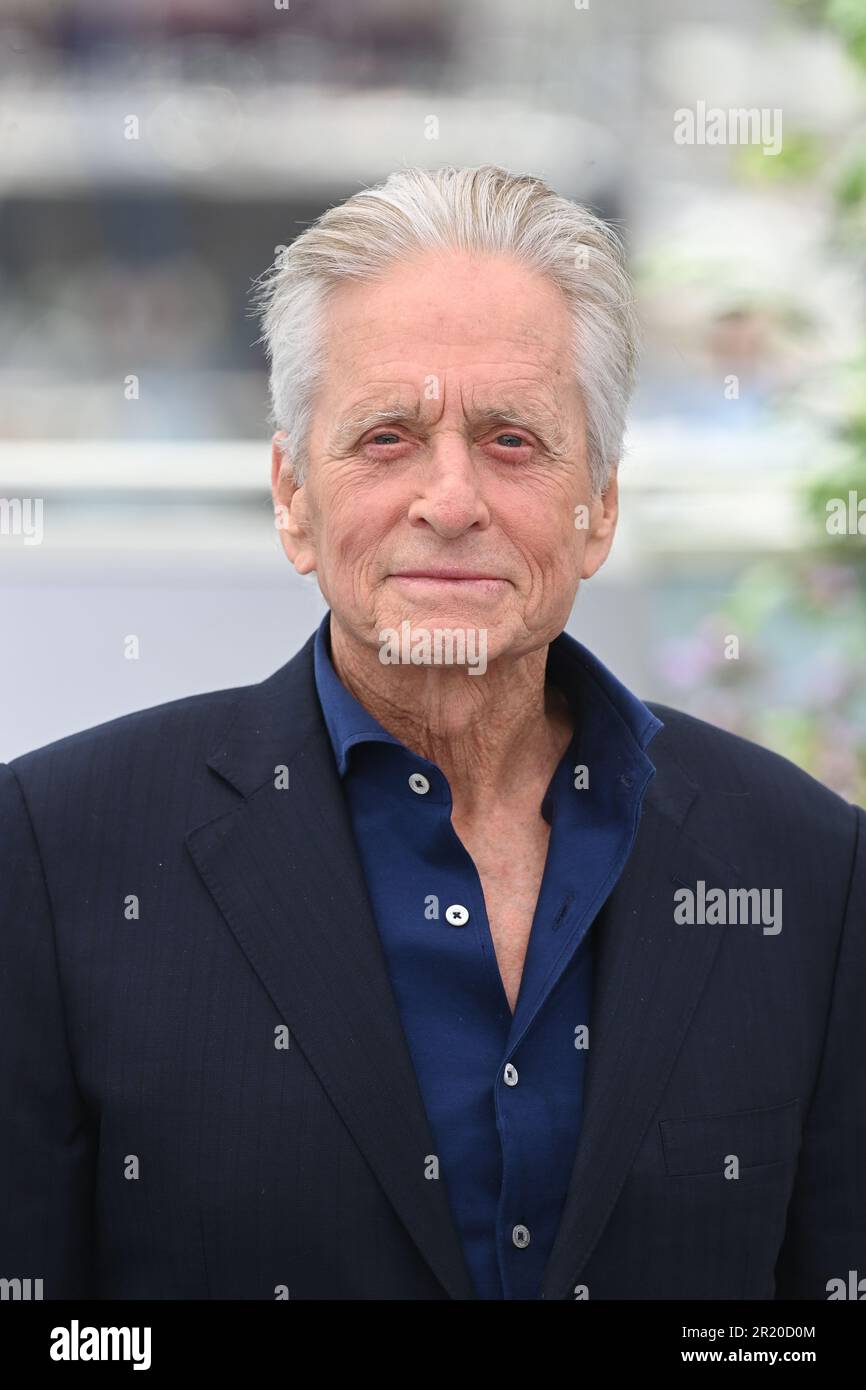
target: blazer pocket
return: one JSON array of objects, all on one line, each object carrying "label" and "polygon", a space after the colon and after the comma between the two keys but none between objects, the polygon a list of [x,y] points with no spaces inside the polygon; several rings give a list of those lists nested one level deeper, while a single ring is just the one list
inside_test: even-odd
[{"label": "blazer pocket", "polygon": [[780,1105],[728,1114],[659,1121],[667,1175],[675,1176],[710,1173],[722,1175],[729,1155],[738,1157],[740,1169],[789,1161],[795,1156],[800,1140],[799,1098]]}]

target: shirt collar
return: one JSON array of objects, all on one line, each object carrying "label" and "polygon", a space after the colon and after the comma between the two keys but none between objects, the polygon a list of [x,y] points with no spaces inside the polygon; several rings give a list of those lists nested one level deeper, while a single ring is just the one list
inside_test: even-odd
[{"label": "shirt collar", "polygon": [[[623,740],[632,747],[633,753],[642,752],[663,725],[647,706],[613,675],[595,655],[564,630],[548,646],[547,677],[563,691],[583,727],[587,746],[595,749],[599,738]],[[401,741],[386,730],[348,690],[337,675],[331,658],[330,637],[330,613],[328,609],[319,626],[314,641],[314,673],[317,692],[341,778],[347,774],[349,749],[359,742],[385,742],[405,748]]]}]

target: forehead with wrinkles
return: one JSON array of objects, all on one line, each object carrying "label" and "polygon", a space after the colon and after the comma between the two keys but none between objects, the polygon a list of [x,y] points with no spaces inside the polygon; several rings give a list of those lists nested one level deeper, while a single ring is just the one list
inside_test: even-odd
[{"label": "forehead with wrinkles", "polygon": [[563,294],[547,278],[507,257],[478,257],[453,253],[431,254],[395,265],[380,280],[342,285],[328,301],[324,378],[318,399],[329,446],[338,451],[350,446],[354,436],[380,423],[401,423],[418,430],[444,419],[455,419],[478,429],[503,419],[519,420],[555,449],[564,445],[566,419],[577,408],[571,320]]}]

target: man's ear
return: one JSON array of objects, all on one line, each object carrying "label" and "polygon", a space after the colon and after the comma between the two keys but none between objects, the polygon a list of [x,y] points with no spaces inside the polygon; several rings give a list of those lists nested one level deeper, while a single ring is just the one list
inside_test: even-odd
[{"label": "man's ear", "polygon": [[271,477],[271,490],[276,526],[285,553],[299,574],[308,574],[315,569],[315,553],[313,548],[304,486],[295,482],[290,454],[280,444],[287,439],[286,431],[277,431],[272,438]]},{"label": "man's ear", "polygon": [[608,481],[603,492],[592,499],[589,509],[590,517],[587,540],[583,559],[582,578],[589,579],[595,574],[607,558],[613,542],[618,516],[618,480],[617,467],[614,463],[611,467]]}]

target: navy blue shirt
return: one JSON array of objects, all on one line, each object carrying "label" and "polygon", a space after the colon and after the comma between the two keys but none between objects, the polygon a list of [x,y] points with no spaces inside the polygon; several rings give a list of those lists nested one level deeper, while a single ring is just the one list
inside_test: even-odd
[{"label": "navy blue shirt", "polygon": [[546,680],[566,695],[574,718],[575,734],[552,777],[539,811],[551,826],[544,872],[533,920],[515,1012],[512,1016],[498,968],[478,871],[451,823],[452,799],[448,781],[438,766],[407,748],[369,713],[339,680],[331,660],[329,610],[318,629],[314,646],[315,683],[342,781],[369,895],[435,1145],[427,1173],[443,1183],[479,1298],[536,1299],[558,1226],[579,1139],[590,1016],[592,959],[590,926],[613,888],[633,847],[643,795],[656,769],[643,750],[663,724],[587,650],[564,631],[548,647]]}]

